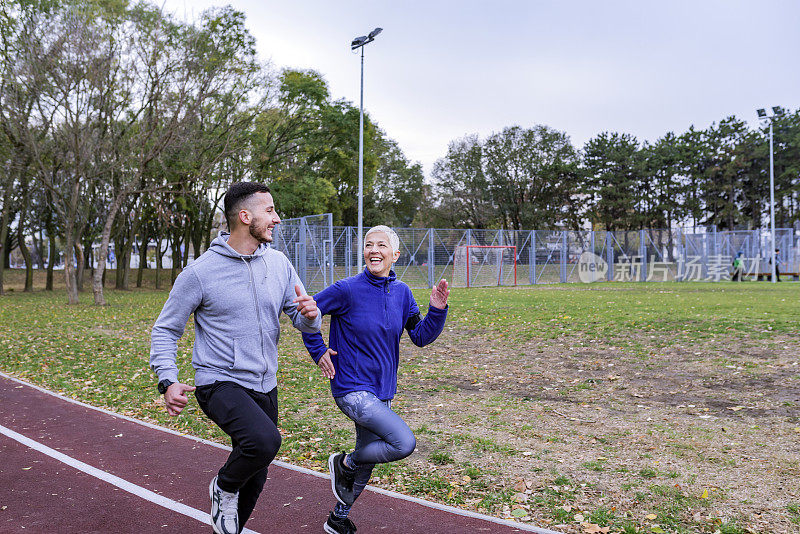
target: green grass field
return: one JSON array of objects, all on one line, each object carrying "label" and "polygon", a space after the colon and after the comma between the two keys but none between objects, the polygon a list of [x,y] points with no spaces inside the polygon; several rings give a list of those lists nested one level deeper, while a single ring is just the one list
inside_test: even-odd
[{"label": "green grass field", "polygon": [[[396,408],[418,436],[418,450],[407,460],[375,469],[372,484],[453,505],[571,532],[706,532],[710,533],[791,532],[800,529],[800,494],[796,482],[800,473],[800,334],[799,284],[730,283],[554,285],[519,288],[453,290],[446,332],[433,345],[420,350],[404,339]],[[63,291],[22,293],[8,270],[5,281],[15,290],[0,298],[0,370],[88,403],[208,439],[226,442],[226,438],[192,403],[180,418],[167,417],[148,366],[149,331],[168,293],[154,290],[107,291],[108,307],[93,307],[88,291],[79,305],[69,307]],[[306,354],[299,337],[287,324],[281,339],[280,426],[284,438],[280,459],[323,471],[329,451],[352,447],[353,428],[332,402],[328,385]],[[178,349],[182,378],[191,384],[191,323]],[[414,291],[419,303],[427,301],[427,290]]]}]

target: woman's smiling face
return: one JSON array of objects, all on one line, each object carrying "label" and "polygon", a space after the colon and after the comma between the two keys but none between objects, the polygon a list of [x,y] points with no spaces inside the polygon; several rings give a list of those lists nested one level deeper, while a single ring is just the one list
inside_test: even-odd
[{"label": "woman's smiling face", "polygon": [[378,277],[386,277],[388,276],[393,264],[399,258],[399,251],[393,251],[388,235],[384,232],[379,231],[369,232],[366,238],[364,248],[364,258],[366,266],[370,273]]}]

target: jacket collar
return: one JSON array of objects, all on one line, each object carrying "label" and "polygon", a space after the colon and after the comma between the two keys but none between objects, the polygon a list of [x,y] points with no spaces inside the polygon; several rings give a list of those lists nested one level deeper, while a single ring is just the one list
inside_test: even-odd
[{"label": "jacket collar", "polygon": [[374,275],[365,267],[362,273],[367,281],[371,284],[378,287],[382,287],[389,283],[393,283],[396,279],[396,275],[394,271],[390,270],[388,277],[379,277]]}]

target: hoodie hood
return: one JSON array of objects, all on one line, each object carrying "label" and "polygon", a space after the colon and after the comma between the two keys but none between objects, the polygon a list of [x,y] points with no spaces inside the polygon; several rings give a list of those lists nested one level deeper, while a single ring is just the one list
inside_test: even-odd
[{"label": "hoodie hood", "polygon": [[212,242],[209,248],[209,250],[221,255],[237,259],[259,257],[264,255],[270,247],[268,243],[261,243],[254,252],[253,254],[249,255],[239,253],[228,244],[228,241],[230,234],[226,232],[221,232]]}]

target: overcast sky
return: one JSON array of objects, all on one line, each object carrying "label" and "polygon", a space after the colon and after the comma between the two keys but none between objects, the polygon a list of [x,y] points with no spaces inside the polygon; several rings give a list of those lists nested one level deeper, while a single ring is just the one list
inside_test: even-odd
[{"label": "overcast sky", "polygon": [[380,26],[385,30],[365,49],[365,108],[389,136],[397,140],[409,159],[421,162],[428,176],[435,160],[445,155],[449,141],[474,132],[484,137],[507,126],[543,124],[567,133],[577,147],[604,130],[629,133],[641,140],[654,141],[667,132],[682,133],[692,125],[702,129],[732,114],[755,125],[755,108],[779,105],[792,109],[800,108],[800,0],[786,0],[552,1],[320,0],[160,0],[166,10],[190,21],[208,6],[230,5],[244,12],[262,58],[280,67],[313,69],[324,75],[334,99],[344,98],[359,106],[359,56],[349,50],[349,41]]}]

